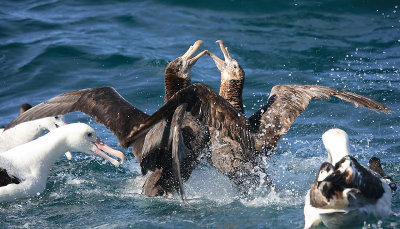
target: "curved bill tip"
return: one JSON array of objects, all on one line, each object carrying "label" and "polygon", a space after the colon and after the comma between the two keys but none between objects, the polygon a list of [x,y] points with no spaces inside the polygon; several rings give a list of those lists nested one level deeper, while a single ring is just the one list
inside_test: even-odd
[{"label": "curved bill tip", "polygon": [[119,167],[120,164],[117,160],[113,159],[109,161],[117,167]]},{"label": "curved bill tip", "polygon": [[65,154],[65,156],[66,156],[68,160],[72,160],[72,155],[68,150]]},{"label": "curved bill tip", "polygon": [[[94,143],[96,147],[96,154],[97,154],[107,160],[114,164],[114,165],[118,167],[119,165],[124,163],[125,159],[125,157],[123,153],[117,150],[113,149],[107,145],[99,138],[98,138],[96,143]],[[104,152],[108,153],[109,154],[113,156],[117,157],[121,159],[121,162],[119,162],[106,154]],[[103,152],[101,151],[105,151]]]},{"label": "curved bill tip", "polygon": [[203,40],[198,40],[193,44],[195,45],[199,45],[205,42],[201,41]]}]

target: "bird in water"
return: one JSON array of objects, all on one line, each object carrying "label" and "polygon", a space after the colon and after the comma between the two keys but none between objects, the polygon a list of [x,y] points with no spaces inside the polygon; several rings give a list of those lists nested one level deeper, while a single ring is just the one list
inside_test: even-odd
[{"label": "bird in water", "polygon": [[29,104],[27,103],[25,103],[20,106],[19,115],[23,113],[33,107]]},{"label": "bird in water", "polygon": [[[261,174],[256,171],[266,174],[262,164],[261,159],[257,156],[262,155],[271,156],[282,135],[286,133],[295,119],[307,106],[311,99],[329,99],[332,95],[353,103],[357,106],[361,104],[371,109],[380,110],[384,112],[390,112],[390,109],[362,96],[351,93],[320,86],[304,85],[277,85],[271,89],[270,96],[265,104],[249,118],[243,126],[243,128],[247,128],[253,137],[254,144],[252,147],[257,153],[253,153],[243,154],[244,150],[238,150],[240,147],[235,140],[220,134],[220,131],[209,125],[209,130],[212,144],[211,151],[208,158],[212,165],[219,171],[225,174],[241,186],[241,180],[245,180],[250,181],[250,185],[259,184],[260,177],[254,174]],[[242,95],[245,79],[245,72],[237,60],[234,59],[222,41],[218,40],[219,45],[224,57],[224,61],[211,52],[207,52],[214,61],[221,74],[221,81],[219,95],[233,106],[237,111],[233,116],[244,116],[244,109]],[[263,175],[260,182],[270,184],[270,182],[267,175]],[[238,178],[237,174],[246,174],[250,174],[245,178]]]},{"label": "bird in water", "polygon": [[[0,153],[4,152],[19,145],[26,143],[35,139],[43,135],[46,131],[50,131],[66,124],[62,115],[58,115],[54,117],[48,117],[20,124],[12,128],[5,130],[5,126],[0,129]],[[25,103],[20,106],[19,115],[33,107],[29,104]],[[70,152],[66,152],[65,154],[68,160],[72,160],[72,156]]]},{"label": "bird in water", "polygon": [[376,157],[372,157],[369,161],[369,168],[374,171],[381,175],[387,182],[391,188],[393,192],[397,190],[397,186],[396,184],[391,177],[387,176],[382,167],[380,159]]},{"label": "bird in water", "polygon": [[[33,106],[29,105],[31,104],[25,103],[21,105],[19,111],[19,115],[28,110]],[[0,128],[1,129],[5,128],[5,126],[3,125],[1,125]]]},{"label": "bird in water", "polygon": [[15,147],[19,145],[24,144],[33,140],[43,135],[47,131],[51,131],[57,128],[66,124],[62,115],[58,115],[56,116],[43,118],[27,122],[21,123],[11,128],[5,129],[0,129],[0,154]]},{"label": "bird in water", "polygon": [[[269,155],[270,150],[275,147],[281,135],[286,133],[295,119],[307,106],[311,99],[328,99],[333,96],[376,111],[391,112],[389,108],[371,99],[352,93],[320,86],[302,85],[278,85],[273,88],[267,102],[248,119],[228,101],[203,84],[198,83],[187,86],[174,93],[157,112],[149,116],[129,103],[112,88],[94,88],[75,91],[59,95],[34,107],[13,121],[10,126],[37,118],[77,111],[81,111],[90,115],[98,122],[103,124],[116,135],[122,147],[126,148],[132,145],[133,152],[141,166],[144,173],[148,170],[153,171],[148,190],[165,191],[183,190],[182,182],[188,177],[197,164],[202,154],[198,154],[196,144],[189,147],[192,141],[187,141],[192,136],[201,136],[199,142],[211,141],[210,146],[212,165],[218,170],[229,177],[244,194],[249,187],[255,187],[264,182],[269,182],[261,162],[261,155]],[[188,132],[183,127],[184,119],[193,120],[187,122]],[[190,130],[198,130],[200,127],[201,132],[193,132],[189,136]],[[167,183],[158,188],[161,180]],[[217,136],[218,141],[213,144],[212,140]],[[172,171],[165,174],[161,169]],[[183,66],[178,64],[176,70]],[[207,137],[207,132],[213,136]]]},{"label": "bird in water", "polygon": [[321,222],[329,228],[343,228],[363,223],[370,215],[380,218],[385,218],[396,214],[391,209],[391,189],[383,177],[378,173],[360,164],[350,153],[348,136],[345,131],[338,129],[331,129],[324,133],[322,137],[324,145],[328,153],[328,162],[324,162],[321,166],[318,174],[311,188],[306,194],[304,210],[305,220],[305,228],[310,228],[319,225]]},{"label": "bird in water", "polygon": [[83,152],[92,155],[100,156],[108,160],[116,166],[119,166],[120,163],[103,152],[105,152],[120,158],[122,164],[124,161],[124,155],[120,152],[109,147],[99,138],[91,127],[82,123],[75,123],[60,127],[37,139],[16,147],[6,152],[0,154],[0,202],[7,201],[11,201],[26,197],[34,196],[44,191],[51,166],[55,163],[57,159],[67,151],[72,150]]},{"label": "bird in water", "polygon": [[[177,173],[175,168],[180,166],[180,176],[185,180],[189,179],[190,174],[201,160],[203,154],[198,149],[203,148],[209,138],[206,127],[199,125],[195,119],[188,114],[179,119],[179,128],[178,135],[167,132],[165,127],[176,126],[176,122],[171,126],[171,120],[161,123],[153,128],[150,134],[145,138],[139,139],[135,145],[127,141],[127,137],[134,127],[138,126],[150,116],[133,106],[128,102],[114,89],[109,87],[103,88],[91,88],[71,92],[60,95],[36,106],[30,111],[17,119],[23,122],[24,121],[50,116],[51,113],[56,114],[65,114],[71,112],[80,111],[89,115],[112,131],[117,137],[122,147],[126,148],[132,145],[132,150],[141,166],[142,174],[146,175],[150,170],[151,174],[147,177],[141,193],[152,196],[171,194],[176,190],[180,192],[179,185],[183,181],[178,181],[176,177],[173,173]],[[191,84],[191,69],[200,58],[206,54],[205,50],[194,56],[193,56],[202,43],[201,39],[188,48],[186,53],[172,61],[168,64],[165,70],[165,102],[175,93]],[[172,166],[174,160],[172,160],[172,142],[182,150],[186,150],[193,151],[186,153],[180,157],[181,164]],[[6,128],[12,127],[19,121],[15,121]],[[174,136],[179,139],[172,138]],[[142,142],[146,142],[145,146]]]}]

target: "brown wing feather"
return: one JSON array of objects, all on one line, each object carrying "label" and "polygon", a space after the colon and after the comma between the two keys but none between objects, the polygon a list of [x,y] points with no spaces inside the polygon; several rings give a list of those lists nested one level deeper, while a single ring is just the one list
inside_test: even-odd
[{"label": "brown wing feather", "polygon": [[274,148],[279,140],[279,136],[287,132],[294,121],[308,105],[311,99],[330,99],[331,95],[354,104],[356,106],[360,106],[368,108],[377,112],[381,111],[387,113],[392,112],[392,110],[384,105],[378,102],[363,96],[353,93],[329,88],[321,86],[303,85],[277,85],[272,88],[270,96],[266,104],[251,116],[249,120],[253,132],[256,132],[260,136],[257,140],[257,145],[262,144],[270,148]]},{"label": "brown wing feather", "polygon": [[62,94],[61,94],[34,107],[25,112],[12,121],[6,128],[10,128],[20,123],[41,118],[80,111],[89,115],[95,119],[95,121],[104,125],[116,135],[122,147],[128,147],[125,140],[127,136],[135,126],[137,126],[149,116],[133,106],[122,97],[114,88],[108,87],[103,88],[92,88],[74,91]]},{"label": "brown wing feather", "polygon": [[142,137],[157,123],[161,120],[166,120],[171,118],[178,106],[184,103],[188,104],[186,111],[191,113],[193,117],[197,118],[202,124],[213,127],[219,131],[219,135],[228,137],[239,142],[244,149],[253,150],[254,142],[247,123],[247,119],[242,115],[225,100],[205,85],[198,83],[200,84],[194,84],[181,90],[172,97],[168,102],[137,128],[132,130],[131,134],[129,136],[129,144]]}]

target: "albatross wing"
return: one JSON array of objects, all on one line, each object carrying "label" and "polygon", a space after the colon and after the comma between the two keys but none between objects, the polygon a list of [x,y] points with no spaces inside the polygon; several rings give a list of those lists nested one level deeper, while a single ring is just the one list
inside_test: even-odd
[{"label": "albatross wing", "polygon": [[95,119],[95,121],[104,125],[116,135],[122,147],[127,147],[129,146],[126,141],[126,137],[130,132],[134,126],[137,126],[149,116],[145,113],[133,106],[128,102],[112,87],[105,87],[101,88],[92,88],[79,90],[61,94],[46,101],[41,103],[25,112],[12,121],[6,128],[7,129],[12,127],[20,123],[41,118],[80,111],[89,115]]},{"label": "albatross wing", "polygon": [[286,134],[293,122],[306,108],[312,99],[329,99],[333,96],[354,104],[356,106],[361,106],[378,112],[380,111],[386,113],[392,112],[392,110],[386,106],[376,101],[354,93],[330,88],[322,86],[306,85],[277,85],[272,88],[270,95],[266,103],[248,119],[253,132],[257,133],[259,137],[257,139],[257,148],[265,148],[269,150],[273,150],[280,139],[280,135]]}]

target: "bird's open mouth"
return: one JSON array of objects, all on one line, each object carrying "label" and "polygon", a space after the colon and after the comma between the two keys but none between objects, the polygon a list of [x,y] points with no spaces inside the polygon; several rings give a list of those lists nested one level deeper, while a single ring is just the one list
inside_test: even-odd
[{"label": "bird's open mouth", "polygon": [[[124,163],[125,158],[123,153],[117,150],[113,149],[107,145],[99,138],[97,138],[97,142],[93,144],[96,146],[96,150],[95,153],[100,156],[114,164],[114,165],[118,167],[119,165]],[[117,157],[121,159],[121,162],[112,158],[106,154],[107,153],[113,156]]]},{"label": "bird's open mouth", "polygon": [[190,46],[190,47],[186,53],[182,56],[180,57],[189,61],[189,65],[192,66],[196,63],[198,59],[199,59],[207,53],[207,51],[203,51],[199,53],[199,54],[194,57],[191,58],[192,55],[198,50],[200,46],[203,42],[204,41],[199,40],[195,42],[193,46]]}]

